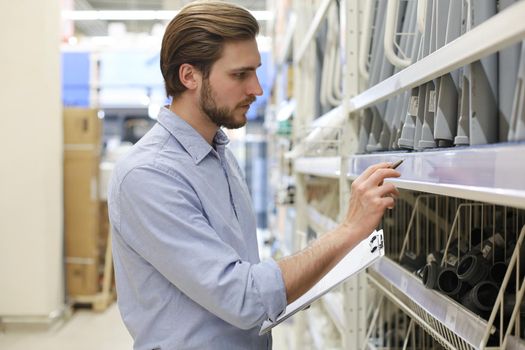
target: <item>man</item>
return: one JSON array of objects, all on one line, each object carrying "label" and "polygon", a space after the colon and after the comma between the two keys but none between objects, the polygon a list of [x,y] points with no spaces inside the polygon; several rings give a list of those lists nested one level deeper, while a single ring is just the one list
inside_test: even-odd
[{"label": "man", "polygon": [[258,31],[257,22],[245,9],[222,2],[196,2],[185,6],[167,27],[161,50],[161,67],[167,91],[173,102],[159,113],[158,122],[116,166],[110,185],[109,196],[110,219],[114,229],[113,246],[119,308],[124,321],[134,340],[134,349],[271,349],[271,335],[258,336],[261,323],[267,319],[274,320],[286,307],[314,284],[351,249],[374,230],[387,206],[392,208],[397,191],[392,184],[383,183],[384,178],[400,176],[385,163],[368,168],[352,185],[352,195],[347,216],[336,229],[325,234],[303,251],[277,262],[272,260],[260,262],[257,248],[255,219],[248,190],[235,159],[226,146],[228,139],[220,127],[237,128],[245,126],[248,107],[262,92],[255,72],[261,63],[255,37]]}]

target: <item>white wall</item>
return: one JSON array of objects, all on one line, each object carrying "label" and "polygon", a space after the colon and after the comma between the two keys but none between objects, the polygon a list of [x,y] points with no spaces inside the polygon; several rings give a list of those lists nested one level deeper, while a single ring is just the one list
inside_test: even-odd
[{"label": "white wall", "polygon": [[0,1],[0,310],[0,317],[5,315],[24,316],[45,316],[63,305],[62,235],[62,132],[60,86],[60,14],[59,1],[43,0],[17,0],[13,1]]}]

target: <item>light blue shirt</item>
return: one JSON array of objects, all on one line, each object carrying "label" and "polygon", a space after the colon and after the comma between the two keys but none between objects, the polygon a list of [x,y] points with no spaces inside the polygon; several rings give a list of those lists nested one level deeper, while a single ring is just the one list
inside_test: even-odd
[{"label": "light blue shirt", "polygon": [[110,221],[113,228],[113,250],[119,309],[126,325],[134,340],[134,349],[180,349],[271,349],[271,335],[257,335],[264,319],[274,320],[286,308],[286,294],[281,272],[274,260],[261,262],[258,253],[255,218],[248,189],[234,156],[226,146],[229,140],[220,129],[215,136],[213,148],[193,127],[164,107],[160,112],[157,123],[116,165],[110,184],[108,197]]}]

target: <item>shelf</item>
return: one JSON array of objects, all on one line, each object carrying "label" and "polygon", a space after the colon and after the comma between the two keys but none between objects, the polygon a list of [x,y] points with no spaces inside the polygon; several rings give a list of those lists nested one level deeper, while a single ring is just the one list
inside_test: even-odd
[{"label": "shelf", "polygon": [[338,292],[330,292],[325,294],[322,299],[323,305],[327,313],[335,325],[337,329],[340,333],[342,335],[346,332],[347,328],[346,321],[343,308],[341,308],[343,296],[339,294],[335,294]]},{"label": "shelf", "polygon": [[313,121],[311,127],[306,130],[304,137],[291,151],[287,152],[286,157],[292,159],[307,155],[311,156],[313,152],[317,150],[324,140],[331,139],[334,144],[338,144],[334,134],[341,130],[341,126],[347,117],[344,111],[343,105],[339,105]]},{"label": "shelf", "polygon": [[394,75],[372,87],[350,100],[350,112],[356,111],[385,100],[406,90],[420,85],[489,55],[520,41],[525,37],[525,23],[523,19],[525,12],[525,2],[518,2],[500,12],[448,44],[437,50]]},{"label": "shelf", "polygon": [[[392,162],[403,158],[403,163],[398,169],[402,174],[401,178],[388,180],[400,188],[456,197],[466,199],[521,208],[525,208],[525,143],[510,144],[506,143],[462,148],[450,148],[420,152],[389,152],[354,156],[349,159],[349,169],[346,174],[350,180],[354,179],[369,166],[381,162]],[[341,157],[313,158],[297,158],[295,164],[297,172],[331,178],[339,177]]]},{"label": "shelf", "polygon": [[[469,65],[525,40],[525,1],[517,2],[481,23],[456,39],[405,68],[377,83],[375,78],[371,87],[365,87],[357,71],[357,57],[364,56],[371,66],[375,60],[382,64],[382,37],[372,38],[379,53],[369,54],[375,50],[358,48],[359,40],[352,40],[360,33],[372,32],[374,24],[362,27],[362,12],[369,7],[372,22],[382,23],[382,12],[371,3],[341,2],[340,11],[345,14],[345,36],[340,42],[350,65],[343,67],[341,84],[345,87],[342,102],[322,115],[314,111],[310,102],[317,97],[312,89],[315,67],[309,64],[312,56],[298,64],[330,1],[324,0],[317,4],[318,9],[313,26],[300,20],[309,17],[314,7],[298,6],[304,13],[299,13],[298,19],[308,40],[296,40],[300,47],[294,65],[302,89],[295,89],[293,93],[299,107],[294,115],[293,148],[284,155],[293,162],[294,174],[299,175],[297,185],[299,193],[295,204],[302,215],[298,215],[298,235],[302,242],[311,232],[302,227],[321,233],[328,231],[334,222],[307,203],[313,195],[307,196],[318,182],[338,185],[339,201],[347,200],[349,193],[349,181],[353,180],[372,164],[403,159],[404,163],[399,168],[402,178],[385,180],[403,189],[525,209],[525,142],[433,149],[418,151],[397,151],[360,155],[353,155],[362,140],[359,127],[365,109],[390,100],[462,67],[468,69]],[[418,278],[390,259],[384,258],[368,269],[366,276],[382,295],[390,299],[413,322],[417,322],[419,335],[427,333],[446,349],[473,349],[486,348],[487,339],[492,335],[491,342],[502,331],[497,329],[503,321],[503,316],[489,322],[450,298],[434,290],[427,289]],[[349,338],[362,338],[358,333],[366,329],[367,315],[355,308],[352,302],[367,284],[359,282],[359,288],[344,289],[342,302],[334,295],[324,296],[322,312],[330,317],[334,326]],[[459,26],[462,20],[464,25],[470,25],[473,13],[476,20],[480,20],[480,13],[470,8],[461,16],[452,16],[447,24],[445,6],[433,8],[435,14],[426,16],[422,6],[413,12],[413,17],[433,18],[432,29],[429,25],[418,33],[428,39],[433,36],[436,28]],[[395,229],[392,234],[403,234],[410,215],[410,200],[415,201],[416,195],[407,192],[406,210],[398,211],[399,215],[393,215]],[[447,199],[445,207],[429,202],[420,205],[436,212],[452,210]],[[512,336],[505,338],[510,349],[522,349],[523,341]],[[380,139],[378,118],[375,113],[372,118],[373,143]],[[389,309],[377,324],[376,334],[386,335],[384,320],[392,314]],[[311,320],[309,330],[318,335],[320,325]],[[358,348],[349,344],[355,341],[342,338],[347,348]],[[438,214],[434,220],[446,221],[445,228],[451,225],[448,217],[437,219]],[[420,223],[418,214],[416,226],[424,231],[426,226]],[[413,30],[402,30],[403,35],[418,34]],[[339,216],[344,214],[344,205],[339,205]],[[435,46],[447,38],[440,38],[430,46]],[[318,178],[339,180],[338,184]],[[305,330],[300,324],[298,334],[303,334]],[[396,118],[405,118],[397,109]],[[320,211],[331,212],[318,205]],[[402,38],[395,38],[401,47]],[[314,337],[317,346],[323,343]],[[415,41],[410,47],[420,47]],[[395,117],[387,113],[386,119]],[[425,216],[434,215],[425,211]],[[495,307],[492,318],[496,315]]]},{"label": "shelf", "polygon": [[323,337],[321,331],[323,328],[321,320],[313,314],[313,310],[309,310],[306,314],[308,325],[309,332],[313,342],[314,349],[323,349]]},{"label": "shelf", "polygon": [[301,43],[297,53],[294,59],[294,64],[299,64],[303,56],[318,30],[331,4],[332,0],[325,0],[320,4],[319,8],[316,12],[311,24],[306,34],[305,35],[304,39]]},{"label": "shelf", "polygon": [[[384,257],[369,268],[369,275],[376,284],[383,287],[386,295],[400,306],[414,314],[415,321],[425,328],[431,330],[432,334],[452,344],[457,340],[451,338],[451,332],[465,342],[476,348],[480,348],[486,331],[490,330],[491,335],[495,332],[495,327],[489,327],[486,321],[447,297],[433,290],[427,289],[418,278],[388,258]],[[441,325],[437,326],[434,321],[438,321]]]},{"label": "shelf", "polygon": [[336,228],[337,223],[330,218],[324,215],[319,212],[314,208],[312,206],[308,206],[307,210],[308,214],[308,221],[313,230],[314,230],[320,235]]},{"label": "shelf", "polygon": [[297,158],[294,163],[294,169],[296,172],[329,178],[339,178],[340,174],[341,157],[305,157],[303,158]]},{"label": "shelf", "polygon": [[520,208],[525,208],[525,143],[517,144],[496,144],[459,149],[455,148],[421,152],[394,152],[365,155],[357,155],[350,159],[348,177],[353,180],[370,165],[380,162],[390,162],[400,159],[404,159],[403,164],[397,169],[402,173],[401,178],[389,180],[399,188],[407,189],[509,206]]},{"label": "shelf", "polygon": [[[348,113],[352,113],[385,100],[391,97],[436,78],[489,55],[520,41],[525,38],[525,22],[523,18],[525,11],[525,2],[521,1],[507,8],[461,36],[453,41],[392,76],[359,94],[348,101]],[[346,120],[340,113],[327,113],[321,120],[324,126],[338,127]],[[307,137],[308,142],[314,142],[323,138],[323,133],[315,128]],[[299,156],[303,154],[300,143],[289,153],[294,156]],[[313,126],[317,127],[314,122]]]}]

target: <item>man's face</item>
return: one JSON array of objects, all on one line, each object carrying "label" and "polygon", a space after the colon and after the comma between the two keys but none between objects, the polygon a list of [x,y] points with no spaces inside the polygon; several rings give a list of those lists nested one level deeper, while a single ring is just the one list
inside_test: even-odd
[{"label": "man's face", "polygon": [[200,109],[218,126],[223,126],[230,129],[240,128],[246,124],[246,114],[251,103],[255,101],[256,96],[262,95],[262,90],[255,72],[260,65],[260,57],[255,39],[236,42],[229,42],[224,44],[222,57],[213,64],[208,78],[203,80],[200,95]]}]

